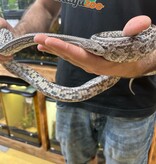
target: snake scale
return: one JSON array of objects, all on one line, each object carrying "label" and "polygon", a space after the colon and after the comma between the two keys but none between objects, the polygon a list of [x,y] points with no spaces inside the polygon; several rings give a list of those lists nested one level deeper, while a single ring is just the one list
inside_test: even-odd
[{"label": "snake scale", "polygon": [[[156,49],[156,26],[152,24],[149,28],[143,31],[139,34],[135,36],[131,37],[122,37],[122,31],[117,31],[103,32],[92,35],[90,39],[58,34],[44,33],[50,37],[54,37],[81,47],[87,51],[99,56],[103,57],[107,60],[115,62],[127,62],[136,61],[145,57],[151,53]],[[95,78],[87,82],[80,86],[74,87],[70,87],[60,86],[54,83],[48,81],[38,73],[31,68],[23,64],[19,63],[14,60],[10,60],[1,64],[9,71],[27,82],[35,88],[40,91],[44,94],[56,100],[67,102],[78,102],[86,100],[95,96],[110,88],[116,84],[120,79],[120,77],[115,77],[102,75]],[[14,38],[13,34],[6,29],[0,29],[0,53],[1,57],[9,56],[14,54],[19,51],[25,48],[36,44],[33,39],[37,33],[26,34],[18,38]]]}]

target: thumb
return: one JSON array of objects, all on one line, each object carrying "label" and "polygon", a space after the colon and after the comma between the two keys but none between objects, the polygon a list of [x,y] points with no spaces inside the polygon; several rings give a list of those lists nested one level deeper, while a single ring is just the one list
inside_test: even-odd
[{"label": "thumb", "polygon": [[12,32],[13,34],[14,32],[14,28],[4,19],[0,17],[0,28],[5,28]]},{"label": "thumb", "polygon": [[141,16],[137,16],[129,20],[125,26],[123,30],[123,36],[131,36],[136,35],[144,30],[146,30],[151,24],[151,20],[148,16],[142,15]]}]

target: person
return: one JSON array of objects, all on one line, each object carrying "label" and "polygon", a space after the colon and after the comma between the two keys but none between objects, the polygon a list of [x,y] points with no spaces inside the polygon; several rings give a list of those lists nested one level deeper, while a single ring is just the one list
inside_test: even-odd
[{"label": "person", "polygon": [[[38,34],[33,40],[38,43],[38,50],[56,54],[61,57],[58,62],[56,81],[59,85],[70,86],[78,86],[100,74],[127,77],[122,79],[112,88],[88,100],[77,103],[57,102],[56,138],[60,143],[63,155],[67,164],[85,164],[91,162],[96,155],[99,142],[102,143],[106,164],[147,164],[148,160],[148,152],[150,148],[155,123],[156,95],[156,80],[155,76],[149,76],[139,77],[144,74],[156,70],[156,53],[154,52],[144,59],[137,62],[125,63],[116,63],[107,61],[104,59],[91,54],[80,48],[57,39]],[[0,27],[5,27],[12,31],[16,37],[26,33],[35,32],[47,32],[51,24],[59,14],[61,1],[61,33],[71,35],[88,38],[93,34],[104,31],[122,30],[127,22],[132,18],[139,15],[146,15],[150,17],[153,23],[156,23],[156,19],[155,8],[156,2],[152,0],[146,1],[147,0],[137,1],[136,0],[126,1],[122,0],[117,2],[116,0],[107,1],[97,0],[93,1],[85,0],[87,1],[41,0],[36,0],[33,5],[29,8],[15,28],[13,28],[3,19],[0,20]],[[133,30],[140,32],[144,26],[149,27],[149,18],[145,16],[133,19],[135,23],[130,23],[124,32],[124,35],[133,34]],[[129,80],[128,77],[137,77],[133,82],[133,86],[134,96],[130,91],[128,87]]]}]

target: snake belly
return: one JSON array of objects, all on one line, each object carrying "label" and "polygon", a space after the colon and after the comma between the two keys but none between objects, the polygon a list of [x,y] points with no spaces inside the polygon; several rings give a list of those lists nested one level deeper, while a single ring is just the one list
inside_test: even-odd
[{"label": "snake belly", "polygon": [[[121,31],[107,32],[103,32],[92,36],[91,39],[86,39],[72,36],[64,35],[44,33],[48,36],[58,38],[73,44],[81,47],[87,51],[93,54],[104,57],[107,60],[115,62],[127,62],[136,61],[144,57],[153,52],[156,48],[156,28],[154,24],[151,27],[139,34],[133,37],[122,37]],[[3,63],[3,66],[10,72],[14,74],[27,82],[35,88],[40,91],[47,96],[52,98],[56,100],[67,102],[78,102],[86,100],[91,98],[99,94],[115,85],[120,79],[119,77],[106,76],[102,75],[90,80],[82,85],[77,87],[67,87],[58,85],[54,83],[48,81],[42,76],[31,68],[23,64],[18,63],[13,60]],[[36,44],[33,40],[34,36],[38,33],[33,33],[27,34],[18,38],[14,38],[12,34],[6,29],[0,29],[0,53],[2,57],[8,56],[13,54],[25,48]]]}]

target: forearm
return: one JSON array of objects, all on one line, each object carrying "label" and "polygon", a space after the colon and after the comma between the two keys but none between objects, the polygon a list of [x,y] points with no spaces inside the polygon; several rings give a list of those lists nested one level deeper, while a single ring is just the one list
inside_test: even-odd
[{"label": "forearm", "polygon": [[144,75],[149,74],[149,76],[151,72],[156,73],[156,49],[154,52],[141,60],[140,60],[136,62],[124,63],[120,63],[119,65],[114,64],[114,68],[111,70],[114,70],[113,74],[109,73],[109,74],[114,75],[118,75],[122,77],[128,77],[126,78],[136,77],[140,77]]},{"label": "forearm", "polygon": [[142,74],[148,74],[148,73],[156,71],[156,49],[153,53],[145,58],[138,62],[138,70],[140,70],[140,74],[144,75]]},{"label": "forearm", "polygon": [[[37,32],[48,32],[51,24],[54,20],[58,14],[59,12],[59,4],[54,3],[47,0],[50,3],[51,7],[47,8],[48,4],[44,5],[44,4],[40,2],[42,2],[42,0],[38,1],[34,1],[36,2],[33,4],[27,9],[22,18],[19,22],[15,27],[14,29],[15,31],[15,35],[18,36],[26,33]],[[50,11],[50,10],[54,10],[55,11]]]},{"label": "forearm", "polygon": [[[151,54],[150,54],[146,57],[140,60],[135,62],[131,62],[127,63],[128,62],[123,63],[108,63],[108,65],[110,64],[109,69],[105,69],[101,74],[111,75],[114,76],[118,76],[126,78],[134,78],[143,76],[147,74],[151,75],[150,74],[151,72],[156,73],[156,50]],[[98,74],[100,74],[99,72]]]}]

